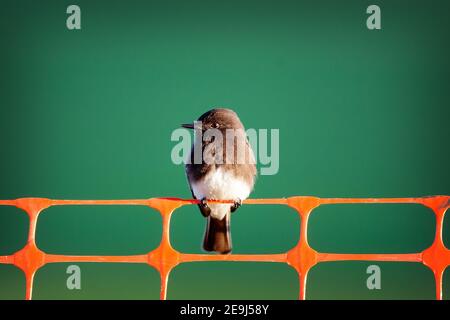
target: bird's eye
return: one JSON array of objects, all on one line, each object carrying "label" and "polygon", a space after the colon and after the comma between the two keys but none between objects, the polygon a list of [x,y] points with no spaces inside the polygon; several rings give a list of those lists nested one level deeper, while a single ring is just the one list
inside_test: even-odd
[{"label": "bird's eye", "polygon": [[214,128],[218,128],[221,126],[217,123],[214,123],[213,126]]}]

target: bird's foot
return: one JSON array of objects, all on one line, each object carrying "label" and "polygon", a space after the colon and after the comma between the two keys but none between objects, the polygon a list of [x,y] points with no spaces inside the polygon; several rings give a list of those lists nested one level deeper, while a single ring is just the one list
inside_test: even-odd
[{"label": "bird's foot", "polygon": [[231,211],[232,213],[236,211],[240,206],[241,208],[242,202],[242,200],[238,198],[239,199],[236,199],[234,203],[231,207]]},{"label": "bird's foot", "polygon": [[200,201],[199,206],[201,212],[204,217],[208,217],[210,215],[211,211],[211,210],[207,202],[207,200],[206,198],[202,198]]},{"label": "bird's foot", "polygon": [[207,201],[207,200],[206,198],[202,198],[200,201],[200,205],[204,208],[209,208]]}]

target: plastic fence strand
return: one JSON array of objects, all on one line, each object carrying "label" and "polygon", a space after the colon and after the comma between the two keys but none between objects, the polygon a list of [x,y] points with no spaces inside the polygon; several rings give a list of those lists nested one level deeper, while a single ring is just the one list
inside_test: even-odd
[{"label": "plastic fence strand", "polygon": [[[409,198],[325,198],[298,196],[295,197],[271,199],[246,199],[244,204],[257,205],[277,204],[289,206],[295,209],[301,217],[300,234],[299,241],[294,248],[285,253],[277,254],[232,254],[224,255],[192,254],[179,252],[172,247],[170,241],[170,222],[173,212],[178,208],[185,205],[197,204],[198,200],[171,198],[156,198],[136,200],[54,200],[43,198],[22,198],[14,200],[0,200],[0,205],[9,206],[14,206],[23,210],[27,213],[30,221],[27,243],[22,249],[9,256],[0,256],[0,264],[12,264],[23,271],[26,279],[26,290],[25,299],[32,300],[33,282],[35,272],[48,263],[79,262],[139,263],[146,264],[156,269],[160,275],[160,299],[167,299],[168,281],[171,270],[179,264],[200,261],[234,261],[286,263],[297,271],[300,285],[299,299],[303,301],[306,297],[308,271],[318,263],[336,261],[373,261],[414,262],[421,263],[431,269],[434,275],[436,290],[436,299],[442,300],[442,280],[444,271],[450,264],[450,250],[445,247],[442,236],[444,216],[450,205],[450,196],[436,196]],[[356,204],[358,203],[378,203],[382,204],[395,203],[414,203],[428,207],[434,212],[436,219],[436,229],[435,238],[431,246],[421,252],[404,254],[358,254],[318,252],[309,245],[307,236],[308,220],[314,209],[322,205],[335,204]],[[126,256],[86,256],[47,254],[40,250],[35,243],[36,225],[40,213],[51,206],[63,206],[66,205],[130,205],[147,206],[157,210],[162,215],[162,238],[158,247],[146,254]],[[209,200],[211,202],[232,203],[232,201]]]}]

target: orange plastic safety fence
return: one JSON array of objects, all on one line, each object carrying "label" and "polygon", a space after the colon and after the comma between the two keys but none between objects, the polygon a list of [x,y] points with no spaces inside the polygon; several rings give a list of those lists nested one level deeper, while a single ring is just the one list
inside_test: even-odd
[{"label": "orange plastic safety fence", "polygon": [[[27,212],[30,222],[28,241],[24,248],[10,256],[0,256],[0,264],[12,264],[23,270],[26,278],[26,300],[32,299],[33,279],[36,271],[47,263],[70,262],[144,263],[153,267],[159,272],[161,280],[160,299],[166,299],[168,278],[172,269],[180,263],[199,261],[241,261],[286,263],[295,269],[299,276],[300,286],[299,299],[305,299],[308,272],[315,265],[322,262],[335,261],[374,261],[417,262],[422,263],[433,271],[436,285],[436,299],[442,300],[442,280],[444,271],[450,264],[450,250],[444,246],[442,235],[444,216],[450,204],[450,196],[437,196],[414,198],[323,198],[300,196],[296,197],[273,199],[247,199],[244,204],[273,204],[286,205],[296,209],[301,218],[300,239],[296,246],[286,253],[278,254],[235,254],[223,255],[189,254],[180,252],[171,247],[169,233],[171,216],[175,209],[185,205],[198,203],[198,200],[186,200],[174,198],[154,198],[146,200],[54,200],[43,198],[24,198],[13,200],[0,200],[0,205],[15,206]],[[436,234],[433,244],[423,252],[408,254],[342,254],[317,252],[308,244],[307,233],[308,219],[312,211],[320,205],[350,203],[415,203],[431,208],[436,216]],[[36,246],[35,239],[36,225],[39,214],[46,208],[60,205],[135,205],[148,206],[159,211],[163,220],[163,230],[161,243],[157,248],[147,254],[126,256],[81,256],[48,254],[42,251]],[[232,202],[230,201],[211,201],[215,202]]]}]

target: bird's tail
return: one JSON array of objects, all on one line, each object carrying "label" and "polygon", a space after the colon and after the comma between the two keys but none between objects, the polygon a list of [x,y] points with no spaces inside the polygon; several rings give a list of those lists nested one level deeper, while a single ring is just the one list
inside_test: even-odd
[{"label": "bird's tail", "polygon": [[226,254],[231,252],[232,248],[231,236],[230,231],[230,213],[227,213],[221,220],[213,217],[211,215],[207,217],[207,222],[203,245],[204,250],[209,251],[214,251],[222,254]]}]

